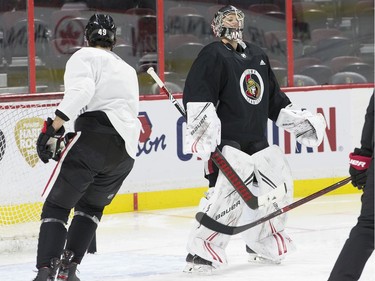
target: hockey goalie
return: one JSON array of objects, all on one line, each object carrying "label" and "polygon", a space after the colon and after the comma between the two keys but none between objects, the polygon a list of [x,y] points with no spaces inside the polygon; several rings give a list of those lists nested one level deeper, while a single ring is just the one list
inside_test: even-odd
[{"label": "hockey goalie", "polygon": [[[221,139],[221,123],[212,104],[206,103],[193,102],[187,104],[187,121],[185,149],[207,160],[209,155],[218,144],[223,155],[254,196],[258,198],[258,208],[254,209],[249,208],[221,171],[210,173],[209,163],[210,159],[207,163],[206,172],[211,187],[205,197],[201,199],[199,210],[223,224],[235,226],[249,223],[267,215],[291,203],[293,198],[293,182],[290,168],[284,155],[278,146],[264,143],[264,148],[258,149],[259,143],[249,143],[245,149],[238,142]],[[246,250],[249,254],[250,262],[279,264],[287,255],[295,250],[294,243],[285,230],[287,219],[287,214],[283,214],[242,233],[242,238],[246,245]],[[194,225],[188,240],[187,249],[189,253],[186,258],[187,264],[184,271],[189,272],[210,273],[213,269],[227,264],[225,249],[229,242],[231,236],[213,231],[196,222]],[[319,140],[315,142],[316,146],[320,143],[325,126],[325,122],[319,114],[315,116],[305,110],[297,110],[292,105],[288,106],[280,110],[276,124],[299,137],[299,141],[310,145],[318,138],[315,132],[319,131]]]},{"label": "hockey goalie", "polygon": [[[211,25],[213,33],[219,40],[209,44],[202,49],[192,65],[186,79],[183,95],[183,103],[187,114],[184,147],[186,153],[191,153],[205,161],[205,174],[210,188],[200,203],[199,210],[223,224],[234,226],[253,221],[290,203],[293,195],[293,182],[290,169],[284,155],[277,146],[269,146],[266,135],[268,119],[274,121],[276,125],[292,134],[300,144],[310,147],[315,147],[321,143],[326,125],[324,118],[321,114],[314,114],[292,103],[288,97],[280,88],[271,67],[266,53],[259,47],[243,40],[244,13],[236,7],[229,5],[218,10],[214,16]],[[251,261],[260,262],[279,263],[295,248],[292,240],[286,232],[285,228],[287,216],[283,214],[243,233],[242,237]],[[196,222],[188,239],[185,273],[206,273],[227,263],[225,251],[231,236],[212,231]],[[247,206],[241,196],[213,162],[210,157],[217,147],[253,195],[258,197],[258,208],[252,209]]]}]

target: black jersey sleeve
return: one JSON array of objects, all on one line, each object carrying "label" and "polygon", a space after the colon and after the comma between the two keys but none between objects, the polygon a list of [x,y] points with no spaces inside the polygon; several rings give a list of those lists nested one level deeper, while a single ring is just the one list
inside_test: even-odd
[{"label": "black jersey sleeve", "polygon": [[370,100],[369,104],[367,108],[365,118],[365,122],[362,130],[361,141],[361,148],[366,150],[373,154],[374,144],[374,93],[373,93]]},{"label": "black jersey sleeve", "polygon": [[283,91],[281,91],[280,87],[275,75],[270,66],[270,62],[267,56],[267,60],[269,68],[269,88],[270,92],[269,109],[269,117],[272,121],[276,121],[278,116],[281,109],[284,108],[291,103],[290,99],[287,96]]},{"label": "black jersey sleeve", "polygon": [[217,46],[215,44],[211,44],[204,47],[193,63],[186,80],[183,95],[183,102],[185,109],[188,102],[212,102],[215,107],[219,99],[220,90],[225,82],[226,84],[226,78],[223,74],[223,63],[215,50]]}]

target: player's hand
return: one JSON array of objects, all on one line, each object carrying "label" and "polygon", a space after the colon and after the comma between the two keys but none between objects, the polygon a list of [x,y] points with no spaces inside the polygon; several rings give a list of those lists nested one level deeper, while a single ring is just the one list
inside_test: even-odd
[{"label": "player's hand", "polygon": [[65,132],[65,130],[63,126],[57,131],[56,132],[52,125],[53,120],[51,118],[47,118],[47,119],[44,123],[43,127],[39,136],[37,140],[36,147],[39,158],[45,163],[49,163],[49,159],[53,159],[56,149],[57,142],[60,147],[61,139]]},{"label": "player's hand", "polygon": [[366,183],[367,177],[367,170],[370,164],[372,153],[365,149],[363,149],[355,148],[354,152],[350,153],[349,157],[350,159],[349,161],[350,165],[349,172],[352,178],[352,184],[359,189],[363,189]]}]

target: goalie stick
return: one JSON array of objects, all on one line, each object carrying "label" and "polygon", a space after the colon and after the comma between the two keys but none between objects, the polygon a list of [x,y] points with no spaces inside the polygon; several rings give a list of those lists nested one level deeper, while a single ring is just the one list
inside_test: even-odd
[{"label": "goalie stick", "polygon": [[231,226],[220,223],[214,219],[210,217],[205,213],[199,211],[196,215],[196,220],[204,226],[216,232],[229,235],[234,235],[240,233],[258,225],[267,221],[273,218],[289,211],[308,202],[321,196],[338,188],[343,186],[351,181],[351,177],[348,177],[334,184],[316,192],[310,195],[290,204],[275,211],[251,223],[240,226]]},{"label": "goalie stick", "polygon": [[[256,209],[260,206],[260,202],[269,202],[270,196],[269,194],[264,195],[264,198],[254,196],[243,181],[238,175],[233,168],[225,158],[222,154],[220,150],[216,147],[215,151],[211,154],[210,158],[220,170],[238,193],[247,205],[252,209]],[[162,81],[151,66],[147,71],[147,72],[154,80],[162,90],[169,98],[169,99],[181,114],[186,120],[186,113],[184,108],[180,104],[173,96]],[[276,199],[276,194],[283,195],[286,195],[281,193],[285,190],[283,186],[281,186],[281,192],[272,191],[272,199]]]}]

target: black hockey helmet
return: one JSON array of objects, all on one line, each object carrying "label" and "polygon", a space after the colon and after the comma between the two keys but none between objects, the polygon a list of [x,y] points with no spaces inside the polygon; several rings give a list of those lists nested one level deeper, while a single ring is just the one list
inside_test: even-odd
[{"label": "black hockey helmet", "polygon": [[[211,24],[211,27],[215,36],[218,37],[224,37],[230,40],[242,41],[242,34],[244,27],[244,14],[242,11],[231,5],[227,5],[218,10],[215,14]],[[224,26],[224,21],[225,17],[230,14],[235,14],[238,22],[239,22],[239,28],[232,28]]]},{"label": "black hockey helmet", "polygon": [[86,26],[85,31],[85,38],[90,46],[99,46],[108,48],[108,47],[112,48],[116,42],[116,27],[113,19],[110,15],[102,14],[93,14],[90,18]]}]

